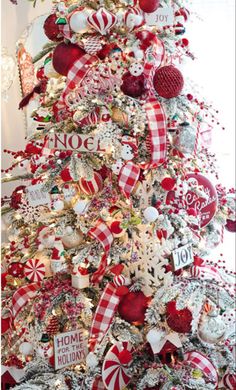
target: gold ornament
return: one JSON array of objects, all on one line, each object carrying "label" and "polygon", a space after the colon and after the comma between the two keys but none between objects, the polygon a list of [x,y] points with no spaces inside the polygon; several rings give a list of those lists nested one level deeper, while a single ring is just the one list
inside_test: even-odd
[{"label": "gold ornament", "polygon": [[119,108],[117,107],[113,107],[111,117],[114,122],[124,126],[127,127],[128,127],[128,115],[123,111]]}]

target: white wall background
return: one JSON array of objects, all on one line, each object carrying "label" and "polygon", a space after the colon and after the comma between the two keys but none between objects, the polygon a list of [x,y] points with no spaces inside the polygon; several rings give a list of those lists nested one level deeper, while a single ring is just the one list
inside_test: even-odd
[{"label": "white wall background", "polygon": [[[197,57],[195,61],[189,60],[184,70],[184,76],[192,79],[200,86],[201,94],[206,97],[206,100],[214,102],[214,106],[220,110],[219,118],[226,131],[216,127],[214,131],[214,141],[213,148],[218,156],[221,182],[228,187],[235,187],[235,181],[235,71],[235,0],[194,0],[190,6],[191,12],[199,13],[200,19],[193,15],[192,20],[188,25],[186,35],[190,41],[191,49]],[[9,54],[15,54],[15,44],[28,24],[36,17],[50,11],[52,5],[50,0],[39,1],[35,9],[28,0],[18,0],[19,6],[12,5],[9,0],[1,0],[2,12],[2,46],[8,48]],[[2,148],[18,150],[24,146],[25,131],[23,114],[17,109],[20,99],[20,90],[17,76],[10,90],[8,102],[2,101]],[[218,249],[216,255],[220,252],[224,253],[228,263],[233,268],[235,252],[235,242],[233,233],[226,233],[224,247]],[[4,184],[2,188],[2,195],[9,194],[16,185],[12,184]],[[11,161],[4,155],[2,159],[2,165],[5,169]]]}]

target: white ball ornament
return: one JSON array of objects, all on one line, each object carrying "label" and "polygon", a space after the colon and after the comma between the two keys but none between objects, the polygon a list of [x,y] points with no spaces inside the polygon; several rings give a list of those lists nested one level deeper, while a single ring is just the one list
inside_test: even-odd
[{"label": "white ball ornament", "polygon": [[99,362],[98,361],[97,356],[92,352],[91,352],[87,355],[86,359],[86,363],[89,368],[93,368],[97,367]]},{"label": "white ball ornament", "polygon": [[70,29],[76,33],[83,33],[87,32],[90,28],[87,19],[90,14],[89,10],[88,9],[84,9],[84,10],[74,12],[71,16],[69,21]]},{"label": "white ball ornament", "polygon": [[24,343],[20,344],[19,349],[20,353],[24,355],[24,356],[31,355],[34,353],[34,348],[32,344],[28,342],[22,342]]},{"label": "white ball ornament", "polygon": [[87,200],[78,200],[75,204],[73,208],[73,210],[74,210],[76,214],[81,215],[85,214],[89,205],[90,202]]},{"label": "white ball ornament", "polygon": [[144,216],[147,221],[148,222],[152,222],[156,221],[157,217],[158,219],[159,214],[156,208],[151,206],[145,209],[143,215],[144,213]]},{"label": "white ball ornament", "polygon": [[144,70],[144,68],[142,64],[138,62],[134,62],[130,67],[129,70],[132,75],[137,77],[143,74]]}]

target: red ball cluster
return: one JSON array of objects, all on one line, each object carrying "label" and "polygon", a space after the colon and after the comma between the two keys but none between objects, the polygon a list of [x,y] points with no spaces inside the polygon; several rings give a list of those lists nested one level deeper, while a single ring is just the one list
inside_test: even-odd
[{"label": "red ball cluster", "polygon": [[181,310],[177,310],[176,307],[176,303],[177,302],[173,301],[167,304],[167,323],[170,328],[176,332],[181,333],[187,333],[191,332],[191,327],[192,319],[193,319],[191,311],[187,308]]},{"label": "red ball cluster", "polygon": [[154,87],[157,93],[162,97],[168,99],[173,98],[179,96],[183,88],[184,84],[184,80],[181,72],[176,68],[172,65],[167,65],[169,66],[164,66],[158,69],[155,74],[153,81]]}]

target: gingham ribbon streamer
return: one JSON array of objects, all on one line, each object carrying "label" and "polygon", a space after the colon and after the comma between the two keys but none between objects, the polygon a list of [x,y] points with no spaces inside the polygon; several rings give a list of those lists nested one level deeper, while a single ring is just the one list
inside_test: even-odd
[{"label": "gingham ribbon streamer", "polygon": [[101,261],[98,268],[96,272],[92,275],[91,280],[92,283],[100,283],[106,271],[107,263],[107,254],[110,250],[113,240],[113,236],[110,230],[106,224],[102,221],[98,221],[97,225],[93,228],[88,233],[90,237],[94,238],[100,242],[104,249],[105,253],[102,257]]},{"label": "gingham ribbon streamer", "polygon": [[166,119],[164,111],[161,105],[156,98],[154,89],[153,84],[153,78],[156,70],[160,65],[164,57],[164,47],[162,42],[157,38],[155,45],[151,48],[147,50],[146,55],[146,61],[144,69],[144,73],[147,79],[147,83],[148,95],[146,102],[143,106],[144,110],[145,109],[148,122],[149,132],[149,136],[147,141],[147,145],[150,149],[151,157],[150,163],[144,165],[145,168],[154,168],[161,164],[165,161],[166,157],[167,143]]},{"label": "gingham ribbon streamer", "polygon": [[208,358],[204,355],[199,352],[195,351],[191,351],[184,354],[184,360],[186,363],[190,363],[193,367],[198,369],[204,373],[206,377],[207,377],[216,384],[218,384],[218,375],[216,370],[214,366]]},{"label": "gingham ribbon streamer", "polygon": [[93,383],[92,386],[92,390],[105,390],[105,389],[102,378],[103,377],[99,376],[95,378]]},{"label": "gingham ribbon streamer", "polygon": [[125,196],[129,197],[135,186],[138,180],[140,173],[140,168],[132,162],[128,162],[125,166],[123,166],[120,172],[119,178],[118,180],[118,184],[120,188],[125,195]]},{"label": "gingham ribbon streamer", "polygon": [[116,294],[116,287],[109,283],[106,286],[98,304],[93,320],[90,332],[90,340],[94,348],[97,341],[101,342],[109,327],[113,319],[116,310],[119,303],[120,299]]},{"label": "gingham ribbon streamer", "polygon": [[39,284],[37,283],[31,283],[31,284],[24,286],[20,288],[13,294],[12,301],[12,313],[14,319],[22,309],[27,303],[29,300],[35,297],[39,288]]},{"label": "gingham ribbon streamer", "polygon": [[89,69],[89,64],[90,66],[93,62],[97,61],[97,57],[89,55],[90,54],[84,54],[81,58],[76,61],[75,62],[71,68],[68,73],[67,78],[66,86],[59,100],[56,105],[58,110],[62,110],[65,109],[66,105],[65,103],[65,99],[67,95],[71,90],[75,88],[76,85],[80,85],[87,73]]}]

